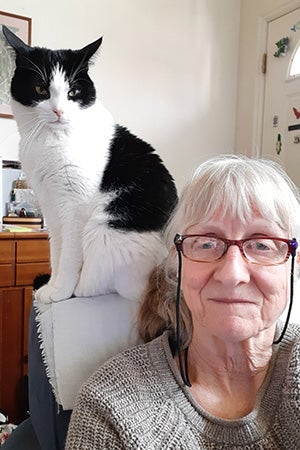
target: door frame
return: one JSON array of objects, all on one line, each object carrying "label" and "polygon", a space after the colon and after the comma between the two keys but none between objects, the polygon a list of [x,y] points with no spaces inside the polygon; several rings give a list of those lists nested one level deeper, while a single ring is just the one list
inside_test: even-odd
[{"label": "door frame", "polygon": [[[253,121],[252,152],[251,156],[256,157],[262,156],[261,155],[263,136],[263,121],[264,109],[265,87],[266,79],[265,74],[257,73],[255,83]],[[258,43],[256,55],[256,67],[260,67],[262,63],[262,56],[267,50],[267,40],[268,24],[272,21],[299,8],[300,8],[300,0],[293,0],[284,5],[277,8],[264,15],[258,17],[257,33],[258,37]]]}]

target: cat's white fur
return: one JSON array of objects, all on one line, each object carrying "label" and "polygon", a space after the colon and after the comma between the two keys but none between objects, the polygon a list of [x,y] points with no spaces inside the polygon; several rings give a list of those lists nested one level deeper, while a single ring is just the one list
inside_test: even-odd
[{"label": "cat's white fur", "polygon": [[80,109],[77,103],[66,99],[69,87],[62,73],[57,69],[50,87],[50,98],[39,103],[34,107],[26,107],[12,99],[12,106],[21,138],[19,152],[23,170],[27,175],[30,184],[35,192],[47,222],[50,236],[50,249],[52,273],[49,283],[38,290],[36,294],[37,299],[45,303],[66,299],[72,296],[92,296],[115,291],[122,296],[137,300],[144,290],[149,273],[155,265],[160,263],[166,252],[159,233],[153,232],[143,233],[122,231],[110,228],[106,225],[107,215],[103,209],[109,198],[98,191],[100,182],[107,159],[109,143],[113,135],[115,123],[110,113],[99,103],[85,109]]}]

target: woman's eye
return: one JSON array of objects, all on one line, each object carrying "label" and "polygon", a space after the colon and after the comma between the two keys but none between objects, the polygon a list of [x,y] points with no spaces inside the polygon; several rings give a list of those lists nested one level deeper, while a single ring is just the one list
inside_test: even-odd
[{"label": "woman's eye", "polygon": [[255,246],[257,250],[263,251],[265,250],[269,250],[270,248],[270,247],[261,242],[257,242]]},{"label": "woman's eye", "polygon": [[72,89],[68,92],[68,96],[71,97],[75,97],[79,95],[80,94],[80,90],[76,88],[73,89]]},{"label": "woman's eye", "polygon": [[215,242],[212,241],[208,239],[196,239],[192,244],[192,248],[196,251],[206,250],[210,250],[214,249],[216,245]]},{"label": "woman's eye", "polygon": [[269,239],[264,239],[260,240],[257,240],[249,241],[247,245],[247,248],[250,250],[259,252],[272,251],[276,251],[276,244],[273,240]]},{"label": "woman's eye", "polygon": [[42,96],[47,96],[49,92],[48,91],[47,89],[42,86],[38,85],[34,87],[36,88],[35,89],[37,93],[38,94]]},{"label": "woman's eye", "polygon": [[199,245],[199,248],[202,249],[210,249],[214,248],[214,246],[212,242],[208,241],[209,242],[204,242],[200,244],[202,245]]}]

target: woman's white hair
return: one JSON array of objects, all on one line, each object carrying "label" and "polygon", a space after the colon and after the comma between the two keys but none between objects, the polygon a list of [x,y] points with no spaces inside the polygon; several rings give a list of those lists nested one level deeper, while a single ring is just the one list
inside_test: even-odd
[{"label": "woman's white hair", "polygon": [[299,242],[300,232],[300,197],[299,190],[287,175],[280,165],[270,160],[260,159],[252,159],[245,156],[229,155],[224,155],[210,159],[199,166],[191,180],[184,188],[178,206],[173,215],[166,230],[166,239],[170,249],[173,245],[173,240],[176,233],[184,233],[191,226],[198,223],[209,221],[216,213],[221,218],[228,214],[233,217],[237,217],[243,222],[249,221],[255,212],[271,222],[275,222],[283,231],[283,237],[296,238]]}]

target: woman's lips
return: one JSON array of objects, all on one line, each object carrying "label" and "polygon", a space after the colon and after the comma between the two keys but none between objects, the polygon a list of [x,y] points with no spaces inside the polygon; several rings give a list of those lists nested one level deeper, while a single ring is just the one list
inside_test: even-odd
[{"label": "woman's lips", "polygon": [[254,302],[247,299],[241,298],[228,298],[220,297],[222,298],[216,297],[218,298],[212,297],[214,298],[209,298],[209,300],[214,302],[228,304],[247,304],[251,303],[253,304]]}]

